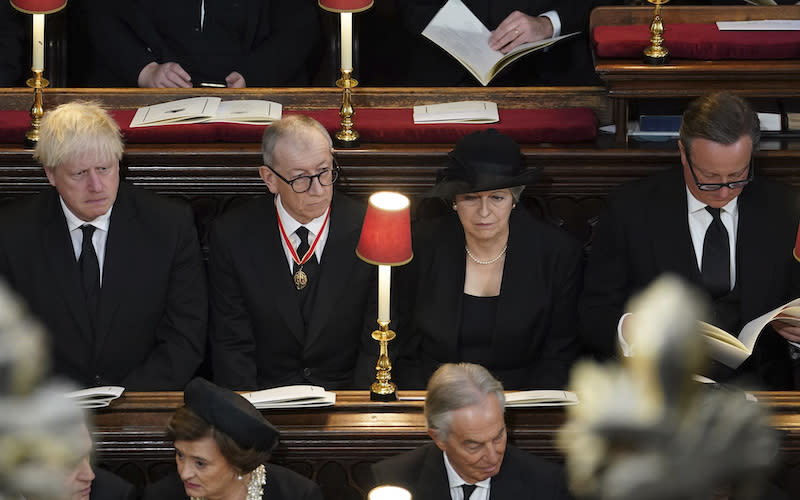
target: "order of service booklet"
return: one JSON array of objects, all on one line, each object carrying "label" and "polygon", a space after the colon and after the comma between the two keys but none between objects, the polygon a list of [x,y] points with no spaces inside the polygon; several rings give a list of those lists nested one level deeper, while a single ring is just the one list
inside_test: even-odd
[{"label": "order of service booklet", "polygon": [[239,100],[223,101],[218,97],[192,97],[143,107],[138,109],[130,124],[130,128],[176,124],[185,124],[215,122],[262,125],[269,124],[282,118],[282,104],[264,100]]},{"label": "order of service booklet", "polygon": [[488,101],[461,101],[456,102],[413,106],[413,119],[415,124],[465,123],[468,124],[482,124],[495,123],[499,121],[499,115],[496,103]]},{"label": "order of service booklet", "polygon": [[124,387],[118,386],[99,386],[70,392],[65,395],[68,399],[75,401],[78,406],[82,408],[100,408],[107,407],[115,399],[119,398],[124,391]]},{"label": "order of service booklet", "polygon": [[437,13],[423,31],[422,34],[441,47],[462,64],[485,87],[505,67],[517,59],[532,52],[546,48],[561,40],[578,34],[577,32],[537,41],[522,44],[507,54],[489,48],[488,41],[492,34],[471,11],[459,0],[449,0]]},{"label": "order of service booklet", "polygon": [[258,409],[297,408],[331,406],[335,404],[336,396],[334,392],[325,391],[324,387],[308,385],[294,385],[279,387],[245,393],[241,395],[247,399]]},{"label": "order of service booklet", "polygon": [[787,303],[747,323],[737,337],[719,328],[704,322],[700,322],[700,331],[709,349],[709,353],[711,357],[731,368],[736,369],[752,354],[753,349],[760,334],[767,324],[774,320],[780,320],[800,327],[800,297]]}]

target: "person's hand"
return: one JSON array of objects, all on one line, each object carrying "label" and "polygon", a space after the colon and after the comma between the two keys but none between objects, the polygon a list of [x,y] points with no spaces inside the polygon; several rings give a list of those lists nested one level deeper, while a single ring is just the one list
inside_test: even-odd
[{"label": "person's hand", "polygon": [[177,63],[171,62],[160,64],[156,62],[151,62],[141,70],[138,79],[138,83],[139,87],[148,88],[192,88],[191,76]]},{"label": "person's hand", "polygon": [[773,320],[770,324],[776,332],[787,340],[798,343],[800,343],[800,327],[794,326],[788,323],[778,320]]},{"label": "person's hand", "polygon": [[549,18],[538,16],[529,16],[519,11],[514,11],[500,23],[496,29],[492,31],[489,41],[489,47],[494,50],[498,50],[505,54],[524,43],[536,41],[552,37],[554,32],[552,24]]},{"label": "person's hand", "polygon": [[228,88],[245,88],[246,84],[245,79],[239,72],[233,71],[225,78],[225,80]]}]

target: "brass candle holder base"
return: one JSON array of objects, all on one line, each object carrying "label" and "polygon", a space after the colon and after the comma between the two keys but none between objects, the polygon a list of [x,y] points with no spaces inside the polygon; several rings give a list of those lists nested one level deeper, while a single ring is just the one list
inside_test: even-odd
[{"label": "brass candle holder base", "polygon": [[355,111],[352,105],[351,96],[351,89],[358,85],[358,80],[351,78],[352,70],[342,70],[342,78],[336,81],[336,86],[343,89],[343,98],[342,105],[339,112],[341,130],[334,135],[334,145],[338,148],[355,148],[360,146],[359,137],[359,133],[353,129],[353,118]]},{"label": "brass candle holder base", "polygon": [[31,121],[31,129],[26,132],[25,137],[25,147],[32,148],[39,142],[39,131],[41,119],[43,115],[43,94],[42,89],[49,86],[49,81],[42,76],[42,70],[33,70],[33,77],[26,81],[27,86],[34,89],[34,101],[30,111]]},{"label": "brass candle holder base", "polygon": [[664,29],[663,20],[661,16],[661,5],[668,3],[670,0],[647,0],[656,6],[654,16],[651,22],[650,27],[651,38],[650,39],[650,46],[646,47],[643,52],[643,59],[645,63],[655,65],[668,63],[670,59],[670,55],[668,49],[663,46],[664,40]]},{"label": "brass candle holder base", "polygon": [[392,366],[388,354],[388,342],[395,338],[396,335],[394,331],[388,329],[389,322],[379,321],[379,329],[372,332],[372,338],[380,342],[380,352],[376,367],[376,381],[370,386],[370,401],[397,401],[396,385],[391,380],[391,370]]}]

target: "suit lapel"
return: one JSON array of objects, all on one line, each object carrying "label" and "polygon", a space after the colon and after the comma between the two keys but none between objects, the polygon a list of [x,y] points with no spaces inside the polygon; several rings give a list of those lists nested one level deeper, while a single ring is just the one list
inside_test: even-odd
[{"label": "suit lapel", "polygon": [[674,271],[689,278],[694,283],[700,283],[700,274],[688,224],[688,210],[686,190],[681,171],[677,169],[664,178],[664,182],[655,188],[652,201],[642,208],[648,211],[648,224],[649,238],[643,240],[652,243],[651,250],[654,256],[654,262],[660,263],[661,271]]},{"label": "suit lapel", "polygon": [[273,198],[268,196],[263,199],[263,209],[254,211],[250,226],[253,230],[252,243],[245,249],[249,253],[250,265],[256,274],[260,275],[265,287],[265,294],[263,298],[266,302],[274,302],[276,308],[290,331],[301,344],[305,344],[306,333],[297,298],[297,291],[294,287],[281,241],[281,236],[278,227],[276,210]]},{"label": "suit lapel", "polygon": [[80,283],[80,276],[65,218],[54,188],[41,217],[41,225],[43,229],[42,252],[52,273],[55,284],[62,291],[58,295],[64,299],[88,345],[93,341],[93,335],[90,320]]},{"label": "suit lapel", "polygon": [[[768,281],[772,275],[773,263],[765,261],[761,247],[765,241],[771,241],[775,237],[769,233],[773,226],[765,222],[761,208],[764,201],[754,197],[757,193],[748,189],[755,186],[745,188],[744,192],[739,196],[738,205],[739,210],[736,243],[736,282],[741,294],[740,299],[741,306],[759,304],[764,303],[757,295],[768,289]],[[752,317],[753,311],[742,311],[741,320]],[[764,263],[759,265],[750,264],[759,261]]]},{"label": "suit lapel", "polygon": [[[441,232],[433,236],[440,242],[433,245],[432,267],[428,271],[438,279],[424,281],[436,283],[437,288],[433,293],[425,292],[420,295],[424,297],[435,297],[437,313],[434,317],[437,326],[431,330],[431,334],[442,336],[439,342],[446,347],[446,353],[439,353],[440,359],[457,359],[458,353],[458,333],[461,329],[465,274],[465,258],[464,250],[465,240],[461,224],[454,215],[448,215],[452,220],[441,226]],[[439,313],[442,311],[452,311],[452,317]]]},{"label": "suit lapel", "polygon": [[419,478],[415,489],[416,493],[415,500],[450,500],[450,491],[447,474],[444,463],[444,457],[442,451],[433,444],[428,444],[426,453],[423,464],[419,473]]}]

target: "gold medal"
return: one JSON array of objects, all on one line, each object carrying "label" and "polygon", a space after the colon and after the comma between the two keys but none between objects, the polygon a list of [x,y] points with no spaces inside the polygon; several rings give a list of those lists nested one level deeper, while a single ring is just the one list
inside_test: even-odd
[{"label": "gold medal", "polygon": [[308,281],[308,277],[301,267],[295,272],[293,276],[293,280],[297,290],[302,290],[306,286]]}]

